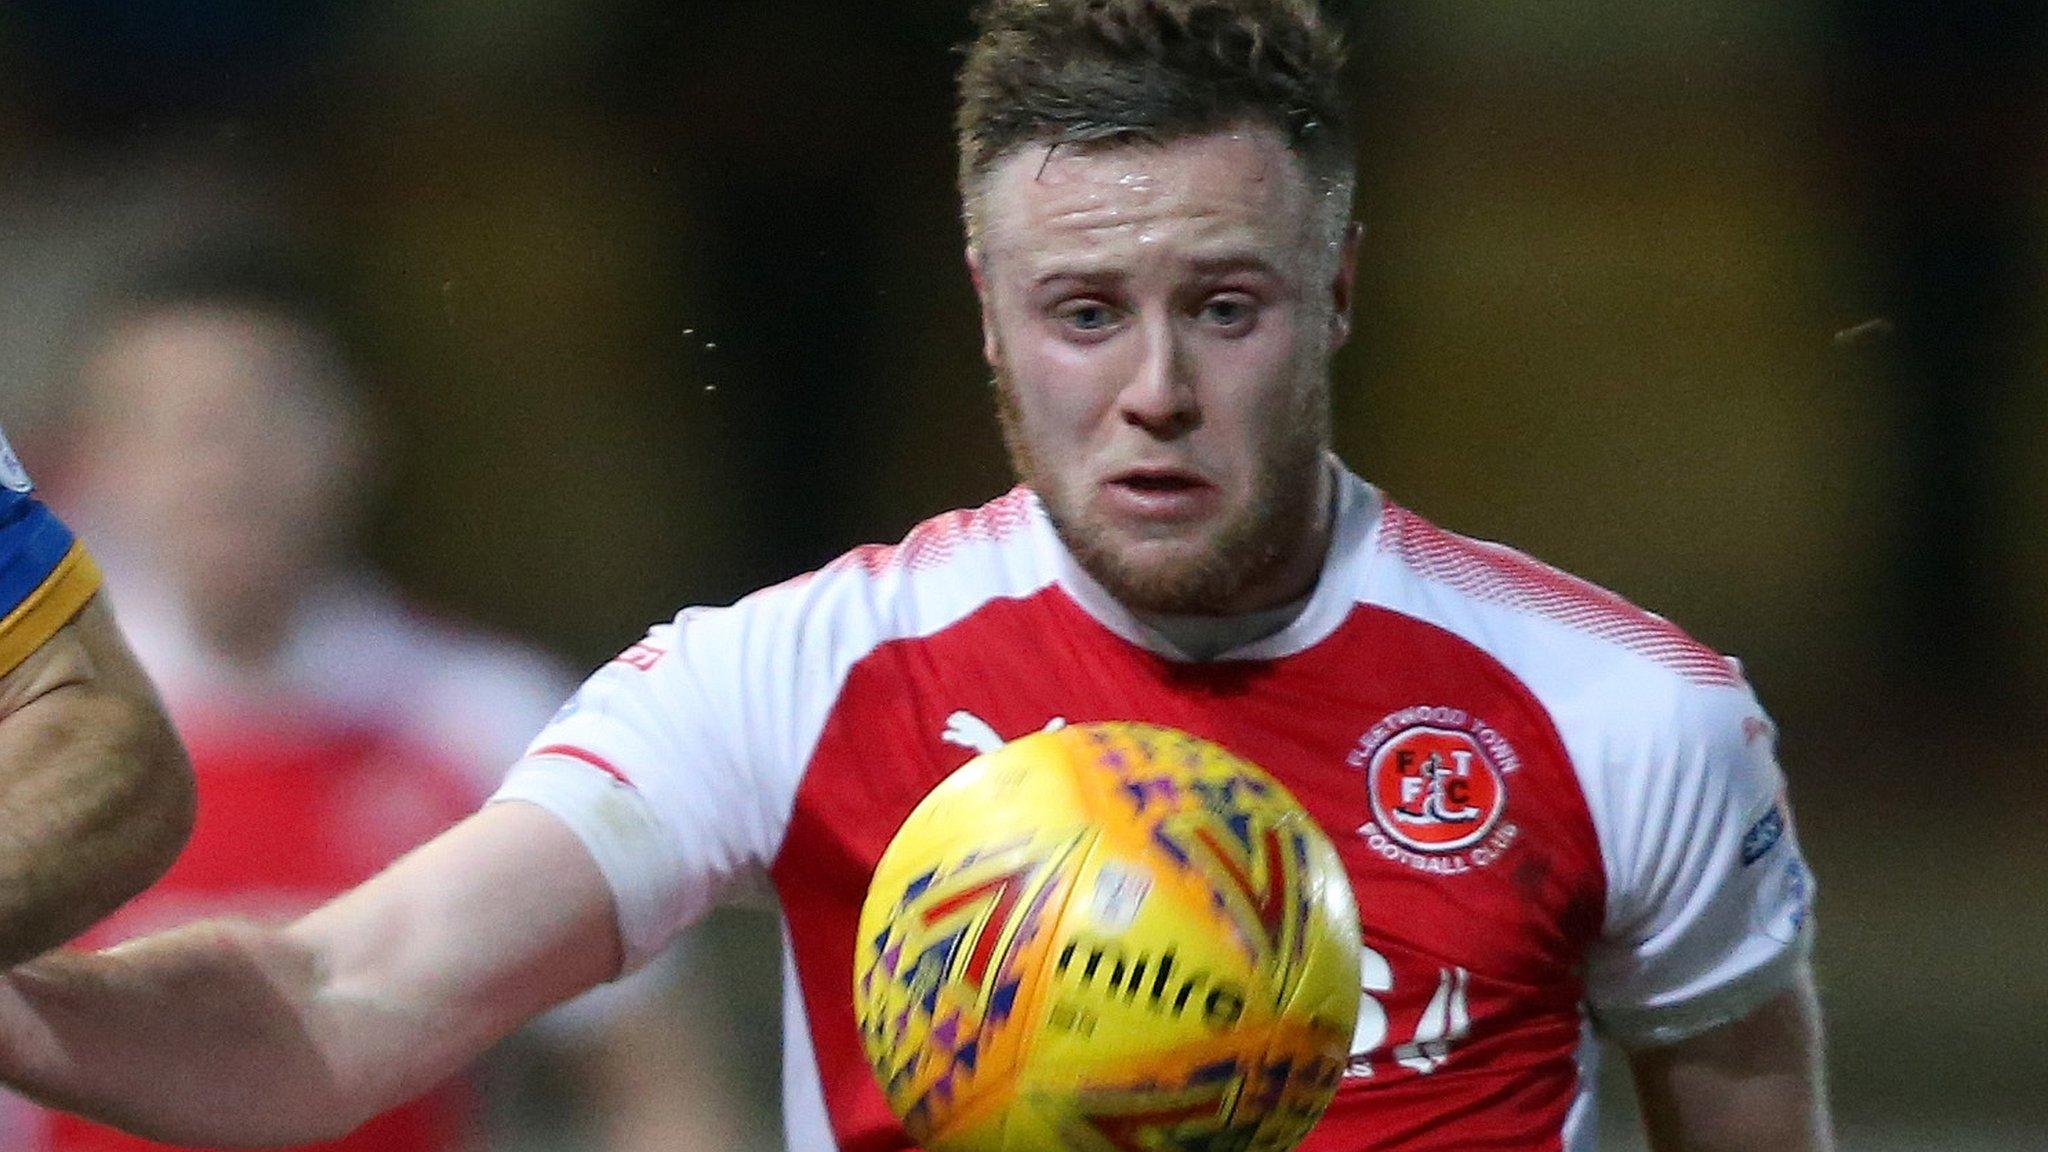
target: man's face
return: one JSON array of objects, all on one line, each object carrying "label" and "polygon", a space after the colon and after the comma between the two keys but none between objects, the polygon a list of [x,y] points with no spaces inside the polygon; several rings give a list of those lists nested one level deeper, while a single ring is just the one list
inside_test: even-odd
[{"label": "man's face", "polygon": [[1313,184],[1275,130],[1244,127],[1165,143],[1017,150],[991,170],[976,202],[977,237],[968,255],[983,308],[985,353],[995,373],[1005,441],[1020,477],[1038,492],[1075,557],[1120,601],[1140,612],[1226,616],[1286,602],[1312,588],[1326,540],[1329,359],[1346,336],[1353,263],[1350,233],[1331,226],[1347,206],[1325,202],[1340,193]]},{"label": "man's face", "polygon": [[320,337],[290,322],[247,311],[199,306],[163,308],[128,319],[103,336],[87,360],[82,381],[87,407],[80,447],[96,508],[204,608],[220,603],[250,611],[298,595],[309,572],[329,560],[354,512],[364,446],[359,422],[343,402],[333,375],[342,370],[332,350]]}]

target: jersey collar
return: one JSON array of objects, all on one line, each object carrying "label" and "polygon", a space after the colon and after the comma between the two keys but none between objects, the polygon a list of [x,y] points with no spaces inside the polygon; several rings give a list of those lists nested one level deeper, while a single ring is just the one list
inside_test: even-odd
[{"label": "jersey collar", "polygon": [[[1383,502],[1379,492],[1330,455],[1326,464],[1333,471],[1335,506],[1330,544],[1316,585],[1299,614],[1278,631],[1213,656],[1213,660],[1271,660],[1302,652],[1332,634],[1349,614],[1358,599],[1359,584],[1377,534]],[[1102,626],[1123,639],[1165,659],[1183,663],[1200,662],[1128,610],[1082,568],[1058,536],[1040,501],[1034,499],[1033,530],[1054,559],[1056,581],[1067,596]]]}]

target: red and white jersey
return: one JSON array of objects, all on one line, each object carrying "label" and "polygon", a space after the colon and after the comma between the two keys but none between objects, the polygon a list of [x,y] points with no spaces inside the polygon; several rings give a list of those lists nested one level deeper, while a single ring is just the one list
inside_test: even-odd
[{"label": "red and white jersey", "polygon": [[[326,574],[302,595],[274,655],[253,668],[230,659],[206,640],[172,581],[110,531],[93,534],[131,646],[159,686],[175,724],[233,725],[242,711],[315,710],[323,720],[397,731],[473,774],[480,794],[489,792],[575,682],[553,659],[521,645],[418,611],[371,572],[346,567]],[[75,522],[92,525],[90,510]]]},{"label": "red and white jersey", "polygon": [[719,610],[689,609],[595,675],[544,732],[498,794],[550,809],[580,835],[611,884],[630,964],[642,963],[707,906],[771,886],[784,912],[788,953],[786,1100],[791,1148],[909,1149],[861,1055],[851,1001],[856,919],[875,861],[916,802],[996,735],[1013,738],[1061,721],[1136,720],[1177,727],[1226,746],[1284,781],[1335,841],[1357,895],[1366,952],[1353,1066],[1308,1152],[1589,1149],[1594,1033],[1633,1043],[1670,1041],[1739,1017],[1789,985],[1805,956],[1812,887],[1793,839],[1769,723],[1734,663],[1618,597],[1501,547],[1436,528],[1346,474],[1326,566],[1304,610],[1282,630],[1208,661],[1192,661],[1123,608],[1075,564],[1028,489],[925,523],[898,546],[860,548],[822,570]]}]

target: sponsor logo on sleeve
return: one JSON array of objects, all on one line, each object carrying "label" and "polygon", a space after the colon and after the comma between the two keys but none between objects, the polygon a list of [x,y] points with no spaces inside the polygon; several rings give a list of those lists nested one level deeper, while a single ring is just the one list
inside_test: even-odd
[{"label": "sponsor logo on sleeve", "polygon": [[1782,802],[1775,802],[1744,834],[1741,845],[1741,860],[1744,867],[1751,866],[1768,854],[1781,840],[1786,828],[1786,820]]},{"label": "sponsor logo on sleeve", "polygon": [[1369,729],[1348,757],[1349,764],[1363,773],[1372,819],[1357,830],[1373,852],[1385,859],[1427,873],[1455,876],[1493,865],[1513,846],[1520,830],[1506,817],[1510,777],[1519,769],[1519,759],[1505,738],[1479,718],[1463,710],[1441,706],[1416,706],[1394,713]]},{"label": "sponsor logo on sleeve", "polygon": [[0,486],[21,493],[27,493],[33,490],[33,484],[28,473],[6,439],[4,433],[0,433]]},{"label": "sponsor logo on sleeve", "polygon": [[1762,880],[1752,918],[1753,925],[1765,935],[1781,943],[1790,944],[1797,940],[1811,913],[1814,886],[1811,875],[1801,858],[1795,853],[1787,855],[1769,867]]}]

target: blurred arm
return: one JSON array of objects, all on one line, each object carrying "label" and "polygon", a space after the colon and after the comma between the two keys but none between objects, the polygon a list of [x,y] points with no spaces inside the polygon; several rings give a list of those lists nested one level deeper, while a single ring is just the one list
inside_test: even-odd
[{"label": "blurred arm", "polygon": [[489,806],[350,893],[284,929],[208,921],[95,954],[52,956],[0,978],[0,1078],[45,1103],[159,1140],[182,1144],[293,1144],[333,1138],[445,1079],[526,1018],[618,972],[621,953],[609,888],[580,841],[561,823],[537,807],[515,802]]},{"label": "blurred arm", "polygon": [[20,962],[66,941],[145,888],[168,868],[191,830],[194,799],[189,765],[148,681],[134,661],[103,599],[95,596],[76,616],[0,680],[0,968]]},{"label": "blurred arm", "polygon": [[1632,1052],[1630,1060],[1650,1145],[1659,1152],[1832,1152],[1834,1145],[1824,1083],[1820,1016],[1810,970],[1805,970],[1797,985],[1740,1020],[1673,1044]]}]

